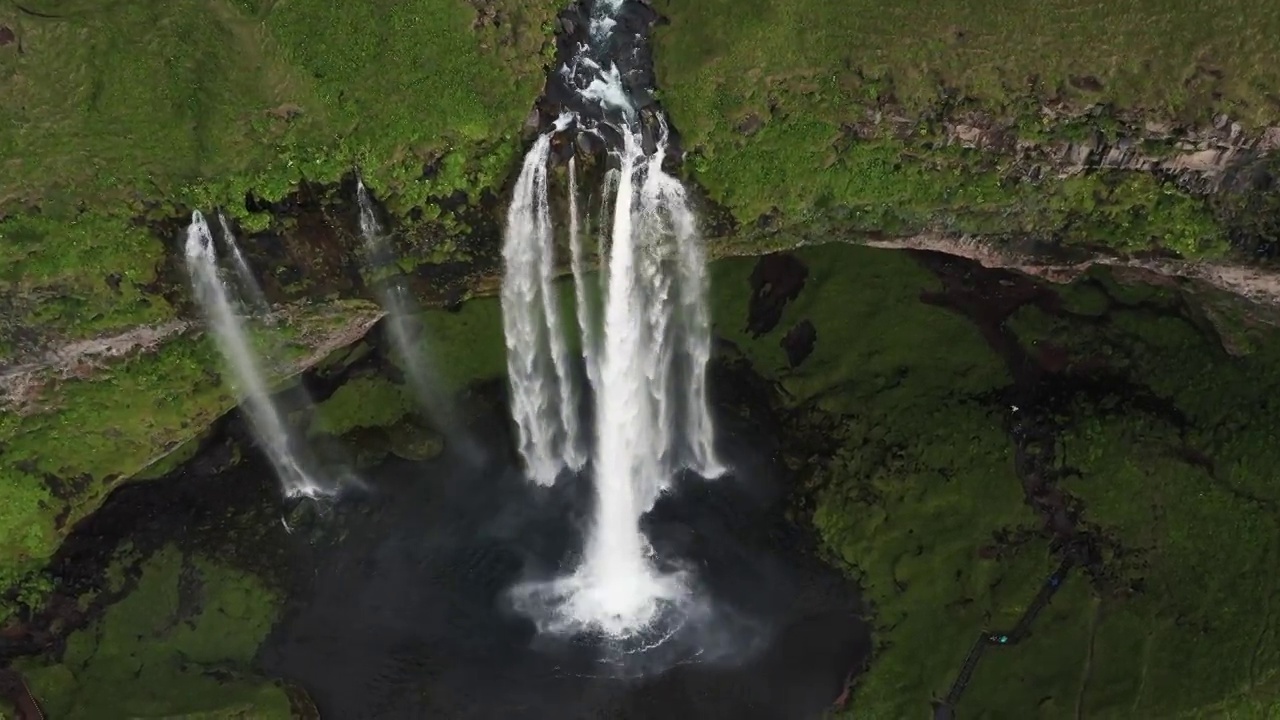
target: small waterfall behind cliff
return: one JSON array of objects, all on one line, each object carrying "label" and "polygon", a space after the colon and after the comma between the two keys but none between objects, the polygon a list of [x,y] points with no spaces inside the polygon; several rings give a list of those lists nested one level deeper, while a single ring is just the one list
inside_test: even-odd
[{"label": "small waterfall behind cliff", "polygon": [[505,269],[501,295],[513,418],[517,426],[519,450],[531,480],[549,486],[564,469],[580,470],[586,461],[580,436],[577,397],[553,279],[554,263],[553,234],[547,192],[547,166],[551,137],[548,133],[537,140],[524,161],[507,216],[503,250]]},{"label": "small waterfall behind cliff", "polygon": [[208,323],[210,331],[231,373],[233,386],[240,397],[247,418],[288,497],[312,497],[331,494],[333,490],[308,471],[294,446],[294,439],[273,400],[266,379],[243,322],[233,308],[233,298],[238,296],[220,277],[212,233],[203,215],[196,210],[186,232],[185,257],[196,298]]},{"label": "small waterfall behind cliff", "polygon": [[366,256],[366,264],[372,276],[372,285],[380,303],[387,312],[386,322],[387,336],[421,408],[435,429],[443,434],[454,448],[463,451],[471,460],[478,460],[478,451],[470,439],[457,429],[452,404],[435,379],[439,377],[432,370],[428,349],[424,347],[422,329],[417,323],[422,310],[414,300],[389,246],[385,230],[377,217],[372,196],[361,179],[357,177],[357,200],[359,211],[359,225]]},{"label": "small waterfall behind cliff", "polygon": [[586,294],[586,271],[577,204],[576,161],[569,159],[569,247],[585,367],[592,391],[595,443],[589,468],[595,490],[595,505],[581,563],[570,576],[516,587],[515,602],[551,632],[595,632],[614,638],[637,638],[642,646],[661,641],[696,606],[681,572],[662,572],[639,523],[680,470],[689,469],[707,478],[720,475],[706,390],[706,366],[710,353],[706,269],[695,217],[680,183],[661,169],[669,140],[665,121],[657,114],[658,134],[651,138],[619,69],[602,55],[618,51],[612,31],[625,0],[600,0],[593,6],[588,42],[559,72],[559,77],[593,113],[562,116],[555,129],[539,138],[525,159],[508,217],[503,306],[513,392],[512,406],[529,475],[537,482],[550,483],[561,469],[581,466],[566,410],[575,410],[566,361],[546,339],[559,334],[553,303],[546,304],[555,240],[547,202],[547,166],[552,137],[576,122],[578,131],[613,140],[612,159],[620,166],[605,173],[600,200],[604,230],[598,248],[604,308],[598,333]]},{"label": "small waterfall behind cliff", "polygon": [[249,312],[266,314],[269,310],[269,306],[261,289],[253,275],[247,261],[237,243],[233,232],[224,214],[219,211],[218,216],[219,223],[223,233],[223,237],[230,253],[241,291],[247,294],[246,300],[250,305]]}]

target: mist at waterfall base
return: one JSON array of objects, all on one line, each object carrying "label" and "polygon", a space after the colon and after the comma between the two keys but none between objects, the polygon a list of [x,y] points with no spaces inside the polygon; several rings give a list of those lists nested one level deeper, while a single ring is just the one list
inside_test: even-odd
[{"label": "mist at waterfall base", "polygon": [[394,461],[366,473],[369,493],[347,495],[310,531],[297,523],[288,538],[298,559],[284,616],[260,654],[266,672],[306,687],[323,718],[438,718],[486,720],[666,720],[670,718],[788,720],[822,717],[868,649],[853,584],[815,556],[810,538],[785,519],[785,499],[794,475],[775,460],[777,436],[761,422],[722,422],[721,455],[736,468],[733,482],[678,481],[646,517],[644,530],[656,553],[698,568],[701,594],[713,612],[648,652],[627,655],[605,636],[550,636],[510,603],[509,588],[530,574],[554,574],[579,558],[595,494],[587,477],[568,476],[551,488],[529,483],[510,453],[507,419],[494,403],[471,429],[491,463],[482,469],[451,454],[427,463]]}]

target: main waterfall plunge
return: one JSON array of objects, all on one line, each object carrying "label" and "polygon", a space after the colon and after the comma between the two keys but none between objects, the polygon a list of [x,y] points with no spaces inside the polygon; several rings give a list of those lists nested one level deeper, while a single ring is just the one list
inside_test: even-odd
[{"label": "main waterfall plunge", "polygon": [[[592,316],[578,209],[576,165],[570,159],[568,235],[582,351],[593,409],[594,431],[589,438],[578,420],[579,393],[553,284],[556,242],[548,195],[548,163],[553,136],[576,122],[593,132],[592,121],[567,114],[535,142],[524,161],[508,214],[504,248],[505,272],[502,295],[513,416],[517,426],[519,450],[531,480],[549,486],[562,472],[586,470],[595,481],[595,505],[583,559],[571,576],[515,588],[516,604],[539,618],[544,629],[555,632],[593,632],[621,638],[646,631],[664,611],[683,605],[689,593],[679,572],[660,573],[639,521],[682,469],[712,478],[724,472],[713,451],[713,434],[706,394],[706,365],[710,352],[705,263],[694,216],[680,183],[661,169],[666,150],[665,123],[652,151],[646,155],[641,125],[615,70],[604,71],[599,64],[581,55],[577,64],[596,70],[578,92],[620,120],[606,123],[623,145],[613,151],[619,167],[606,176],[600,205],[613,210],[599,248],[604,309],[600,323]],[[592,38],[607,39],[616,5],[603,5],[592,23]]]}]

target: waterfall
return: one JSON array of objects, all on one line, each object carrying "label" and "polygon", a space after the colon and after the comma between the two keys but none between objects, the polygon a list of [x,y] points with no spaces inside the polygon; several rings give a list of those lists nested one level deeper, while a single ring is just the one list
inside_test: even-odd
[{"label": "waterfall", "polygon": [[251,304],[251,312],[258,313],[265,313],[269,310],[269,306],[259,285],[254,277],[229,225],[224,214],[219,210],[218,217],[224,240],[231,255],[235,271],[239,279],[242,291],[248,294],[248,300]]},{"label": "waterfall", "polygon": [[[623,0],[597,0],[589,29],[591,39],[557,73],[592,113],[574,115],[581,131],[622,141],[611,151],[619,166],[606,172],[600,194],[599,272],[603,299],[602,321],[598,326],[590,311],[579,215],[576,162],[569,159],[569,246],[577,313],[594,411],[594,439],[589,468],[596,494],[582,562],[569,577],[520,585],[513,591],[517,604],[552,632],[594,632],[617,638],[659,635],[658,619],[684,612],[691,597],[681,574],[661,572],[639,522],[682,469],[710,478],[725,472],[715,455],[713,426],[707,400],[706,367],[711,351],[705,260],[695,216],[679,181],[662,170],[669,137],[664,119],[657,115],[658,137],[648,138],[626,86],[627,77],[602,54],[619,51],[613,31]],[[547,168],[552,138],[570,124],[561,119],[554,130],[539,137],[525,159],[508,215],[503,302],[513,411],[528,475],[537,483],[552,483],[560,470],[580,466],[566,409],[574,409],[567,362],[553,342],[559,332],[548,287],[555,245],[547,202]]]},{"label": "waterfall", "polygon": [[372,285],[380,303],[387,312],[385,322],[392,349],[399,359],[407,380],[431,424],[470,459],[477,459],[479,451],[469,437],[465,436],[451,420],[454,416],[451,402],[435,380],[436,376],[421,340],[421,327],[415,327],[420,310],[398,269],[389,274],[386,269],[395,262],[388,244],[386,234],[375,212],[372,196],[362,180],[357,178],[357,201],[359,212],[359,225],[368,266],[373,276]]},{"label": "waterfall", "polygon": [[305,469],[295,450],[292,436],[272,398],[265,378],[241,319],[233,309],[232,292],[220,277],[212,233],[203,215],[196,211],[188,228],[185,245],[186,264],[196,296],[217,345],[232,374],[232,384],[241,399],[246,415],[281,483],[286,496],[316,497],[330,492]]},{"label": "waterfall", "polygon": [[554,261],[553,237],[547,192],[547,166],[551,137],[548,133],[537,140],[524,161],[508,212],[503,251],[505,270],[501,295],[513,418],[517,426],[519,450],[531,478],[540,484],[551,485],[564,468],[579,470],[585,462],[579,428],[577,399],[553,281]]}]

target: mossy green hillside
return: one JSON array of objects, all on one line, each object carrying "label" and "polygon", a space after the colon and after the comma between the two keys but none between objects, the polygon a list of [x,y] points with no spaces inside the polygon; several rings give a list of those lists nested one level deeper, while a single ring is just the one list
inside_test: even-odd
[{"label": "mossy green hillside", "polygon": [[410,387],[381,375],[365,374],[346,381],[328,398],[317,406],[313,417],[308,424],[308,432],[313,438],[344,439],[344,444],[354,457],[358,466],[372,465],[384,459],[388,453],[412,460],[427,460],[439,454],[444,447],[439,428],[430,428],[426,418],[421,417],[422,408]]},{"label": "mossy green hillside", "polygon": [[137,586],[108,608],[97,622],[70,635],[60,658],[28,658],[18,663],[33,693],[52,718],[140,717],[291,719],[290,702],[283,687],[255,673],[251,660],[278,616],[281,597],[255,577],[206,557],[188,554],[169,546],[144,562]]},{"label": "mossy green hillside", "polygon": [[[458,235],[467,229],[428,200],[462,192],[470,203],[502,183],[516,160],[520,127],[545,77],[543,52],[558,3],[497,0],[478,7],[463,0],[423,0],[394,4],[324,0],[254,3],[219,0],[111,4],[72,0],[0,8],[0,24],[12,29],[19,40],[0,49],[0,87],[5,88],[0,123],[11,130],[0,136],[0,300],[0,358],[42,345],[42,340],[82,339],[171,318],[178,268],[172,247],[154,228],[195,208],[223,207],[249,230],[299,234],[288,218],[261,209],[261,203],[285,200],[301,181],[333,183],[357,166],[398,216],[417,208],[422,218]],[[245,204],[256,197],[254,213]]]},{"label": "mossy green hillside", "polygon": [[1084,360],[1106,357],[1165,401],[1164,407],[1109,397],[1078,404],[1064,442],[1068,463],[1081,471],[1069,490],[1086,504],[1086,518],[1119,541],[1129,554],[1116,563],[1122,580],[1141,589],[1130,599],[1104,597],[1094,602],[1090,653],[1076,656],[1093,670],[1081,699],[1087,717],[1171,717],[1190,708],[1204,707],[1203,717],[1267,717],[1280,700],[1275,678],[1280,669],[1270,611],[1279,590],[1269,569],[1280,551],[1280,507],[1273,477],[1278,454],[1271,440],[1279,429],[1271,403],[1280,382],[1274,368],[1280,357],[1280,341],[1273,332],[1255,328],[1247,355],[1232,357],[1222,349],[1200,315],[1175,293],[1165,289],[1119,295],[1110,279],[1097,276],[1090,285],[1072,287],[1067,295],[1102,292],[1118,295],[1102,323],[1069,324],[1026,308],[1014,320],[1026,344],[1066,346]]},{"label": "mossy green hillside", "polygon": [[[1036,517],[1024,506],[998,410],[978,398],[1008,382],[1004,368],[965,319],[918,301],[919,292],[936,287],[936,281],[905,254],[836,245],[810,248],[797,253],[812,273],[801,295],[786,307],[777,329],[754,340],[743,331],[752,260],[729,260],[713,264],[715,331],[743,349],[758,369],[779,380],[791,407],[816,406],[839,419],[839,452],[813,483],[819,488],[814,521],[833,558],[858,577],[874,609],[877,652],[855,695],[855,714],[860,717],[909,717],[922,711],[921,689],[931,690],[961,663],[977,631],[986,624],[1011,626],[1051,566],[1046,542],[1037,538],[1010,550],[998,560],[980,560],[977,549],[994,542],[994,534],[1032,526]],[[817,340],[813,354],[792,371],[779,341],[794,324],[806,318],[816,326]]]},{"label": "mossy green hillside", "polygon": [[174,311],[160,294],[147,291],[157,280],[157,271],[163,261],[164,245],[147,230],[120,218],[97,214],[83,214],[67,222],[40,215],[19,215],[0,220],[0,294],[10,306],[0,324],[0,358],[7,356],[6,343],[13,352],[19,331],[85,337],[173,318]]},{"label": "mossy green hillside", "polygon": [[718,149],[697,150],[691,164],[695,175],[716,200],[728,205],[749,236],[758,217],[782,213],[769,221],[770,232],[779,227],[855,238],[878,233],[904,235],[933,230],[984,235],[1029,235],[1078,246],[1100,247],[1125,254],[1164,248],[1188,257],[1217,258],[1228,252],[1227,234],[1208,200],[1191,195],[1152,175],[1116,170],[1065,177],[1049,176],[1032,181],[1015,173],[1013,159],[978,150],[936,145],[937,138],[913,139],[882,138],[841,144],[839,123],[814,120],[772,123],[752,136],[727,139]]},{"label": "mossy green hillside", "polygon": [[[0,509],[0,584],[6,587],[40,568],[72,526],[97,508],[112,489],[170,453],[178,451],[236,404],[235,396],[222,370],[221,358],[211,337],[190,332],[169,338],[154,349],[103,362],[85,377],[64,377],[53,371],[39,376],[39,397],[32,406],[0,415]],[[334,306],[316,305],[294,311],[289,323],[271,331],[259,327],[254,334],[258,342],[284,351],[288,362],[302,358],[369,308],[366,303],[350,302]],[[267,366],[279,380],[297,369],[286,362]]]},{"label": "mossy green hillside", "polygon": [[86,204],[91,210],[140,208],[143,201],[209,199],[198,191],[204,183],[224,194],[216,204],[236,204],[247,189],[273,200],[299,179],[331,180],[358,163],[371,175],[386,173],[415,181],[422,173],[422,162],[456,148],[466,156],[476,145],[514,136],[542,82],[546,29],[557,8],[555,3],[487,2],[494,15],[483,17],[463,0],[416,0],[395,5],[308,0],[262,3],[184,0],[171,3],[36,2],[26,9],[57,16],[48,19],[11,8],[0,17],[19,37],[22,45],[0,48],[0,75],[9,91],[0,118],[13,129],[0,144],[0,211],[7,213],[34,205],[61,217]]},{"label": "mossy green hillside", "polygon": [[1259,7],[1245,0],[1227,0],[1212,6],[1171,8],[1158,0],[1128,0],[1120,5],[1082,0],[1053,0],[1033,6],[940,5],[914,0],[885,7],[862,1],[837,6],[812,0],[781,4],[758,0],[738,4],[722,0],[690,4],[661,0],[656,7],[672,21],[658,34],[657,57],[665,99],[690,128],[707,129],[719,118],[709,111],[717,100],[750,100],[762,108],[778,87],[800,88],[831,106],[846,98],[893,95],[907,107],[919,112],[935,106],[945,91],[954,97],[974,99],[994,108],[1017,106],[1030,90],[1061,94],[1064,99],[1155,111],[1162,119],[1207,120],[1211,111],[1224,111],[1258,125],[1277,117],[1270,91],[1280,83],[1280,76],[1262,60],[1280,51],[1280,9]]},{"label": "mossy green hillside", "polygon": [[[1264,717],[1277,702],[1277,657],[1269,611],[1277,590],[1267,569],[1280,549],[1280,522],[1273,485],[1275,417],[1270,409],[1280,338],[1261,327],[1250,329],[1251,354],[1229,357],[1197,309],[1200,301],[1163,288],[1126,286],[1099,273],[1058,290],[1063,301],[1056,315],[1024,306],[1008,325],[1034,354],[1064,348],[1081,385],[1057,416],[1063,427],[1060,458],[1073,472],[1059,486],[1082,503],[1081,526],[1103,539],[1102,575],[1073,572],[1019,645],[988,649],[957,709],[964,717]],[[832,245],[799,251],[811,278],[772,332],[752,340],[743,331],[751,260],[731,260],[713,264],[716,331],[739,345],[759,370],[780,382],[793,418],[828,418],[817,426],[839,441],[834,457],[811,478],[814,523],[831,554],[860,580],[874,611],[876,655],[855,688],[849,717],[900,718],[927,712],[929,701],[945,694],[978,632],[1010,629],[1056,564],[1013,471],[1012,447],[992,392],[1008,384],[1003,364],[962,316],[919,301],[921,291],[939,291],[939,283],[901,254]],[[818,331],[814,352],[798,369],[789,369],[779,342],[794,324],[808,318]]]},{"label": "mossy green hillside", "polygon": [[333,395],[316,407],[316,415],[310,426],[312,432],[341,435],[356,429],[386,427],[396,424],[415,408],[411,393],[405,386],[380,377],[372,376],[361,376],[345,383],[336,390]]},{"label": "mossy green hillside", "polygon": [[[891,8],[835,5],[815,1],[781,4],[657,3],[672,22],[658,31],[656,58],[664,102],[683,135],[694,176],[744,224],[777,208],[784,224],[806,224],[814,216],[838,211],[858,229],[903,233],[933,227],[962,232],[1063,232],[1067,242],[1090,242],[1127,252],[1154,244],[1194,256],[1216,255],[1225,247],[1223,230],[1206,203],[1148,175],[1116,171],[1063,179],[1051,172],[1032,182],[1010,156],[943,146],[941,118],[976,109],[1033,141],[1117,135],[1102,118],[1071,115],[1099,102],[1130,118],[1139,134],[1145,121],[1207,125],[1214,113],[1224,112],[1257,126],[1280,121],[1280,110],[1269,90],[1277,81],[1274,70],[1257,62],[1279,50],[1280,11],[1257,11],[1245,2],[1173,13],[1156,0],[1107,5],[1080,0],[1055,0],[1032,9],[904,2]],[[880,125],[869,140],[860,129],[878,111],[906,116],[911,137]],[[1043,103],[1067,110],[1065,118],[1045,123],[1038,110]]]},{"label": "mossy green hillside", "polygon": [[[506,348],[503,334],[501,301],[498,297],[486,296],[469,299],[454,310],[430,310],[422,314],[421,355],[433,370],[442,387],[450,392],[455,392],[474,382],[504,377],[506,373]],[[577,322],[574,315],[575,303],[572,283],[566,279],[556,283],[558,305],[569,350],[574,351],[581,347]],[[588,286],[595,286],[596,282],[588,282]]]}]

